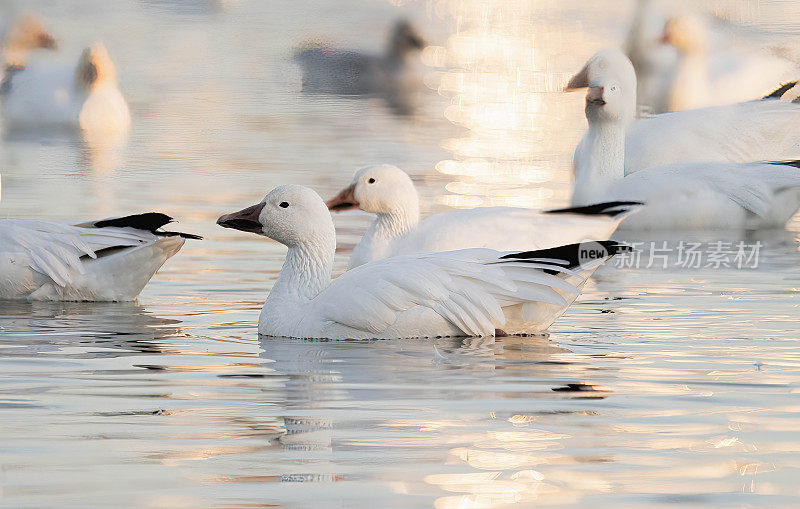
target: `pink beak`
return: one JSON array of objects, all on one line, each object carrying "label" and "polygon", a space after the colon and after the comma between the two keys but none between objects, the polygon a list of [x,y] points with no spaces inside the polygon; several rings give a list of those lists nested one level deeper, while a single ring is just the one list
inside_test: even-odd
[{"label": "pink beak", "polygon": [[565,92],[575,91],[589,86],[588,71],[588,64],[580,71],[575,75],[574,75],[564,89]]},{"label": "pink beak", "polygon": [[359,202],[354,198],[355,184],[353,184],[343,190],[332,199],[325,203],[330,211],[337,211],[337,212],[359,208]]}]

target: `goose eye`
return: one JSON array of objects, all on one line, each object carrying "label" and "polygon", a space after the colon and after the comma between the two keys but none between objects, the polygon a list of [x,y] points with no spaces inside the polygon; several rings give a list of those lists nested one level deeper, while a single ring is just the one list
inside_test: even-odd
[{"label": "goose eye", "polygon": [[375,183],[375,179],[374,178],[370,178],[368,181],[369,184],[371,184]]},{"label": "goose eye", "polygon": [[283,208],[288,208],[289,205],[288,202],[282,202],[278,205]]}]

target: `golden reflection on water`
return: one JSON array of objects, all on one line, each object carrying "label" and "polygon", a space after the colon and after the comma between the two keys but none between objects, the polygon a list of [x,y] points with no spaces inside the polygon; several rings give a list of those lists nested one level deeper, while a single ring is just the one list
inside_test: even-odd
[{"label": "golden reflection on water", "polygon": [[[571,168],[572,154],[586,125],[581,94],[563,94],[562,90],[570,75],[578,70],[587,57],[602,47],[622,45],[637,0],[629,2],[626,17],[612,16],[604,2],[567,3],[550,0],[432,0],[433,9],[452,24],[452,33],[442,46],[429,46],[422,56],[426,64],[447,70],[430,75],[427,84],[450,100],[443,114],[449,122],[464,129],[460,136],[444,139],[441,144],[453,157],[439,161],[435,170],[453,180],[436,199],[439,204],[461,208],[502,205],[541,208],[566,202],[571,193]],[[778,2],[768,3],[744,0],[703,0],[684,2],[688,9],[702,9],[719,19],[741,24],[766,23],[770,26],[784,23],[786,8]],[[611,42],[586,27],[586,19],[592,19],[603,30],[612,30],[615,41]],[[731,32],[732,41],[742,40],[742,34]],[[758,47],[751,39],[742,43]]]},{"label": "golden reflection on water", "polygon": [[534,3],[529,1],[451,1],[441,4],[455,24],[455,31],[447,40],[445,48],[437,48],[435,59],[446,62],[448,71],[442,73],[438,85],[439,93],[451,99],[443,114],[448,120],[466,130],[460,137],[443,140],[442,147],[453,153],[453,158],[440,161],[436,167],[437,171],[454,179],[446,188],[448,193],[438,198],[439,203],[456,207],[499,205],[539,207],[554,196],[553,189],[540,185],[554,180],[552,168],[537,159],[537,138],[547,120],[543,104],[542,91],[557,89],[557,77],[541,68],[537,59],[539,41],[531,27],[535,14]]}]

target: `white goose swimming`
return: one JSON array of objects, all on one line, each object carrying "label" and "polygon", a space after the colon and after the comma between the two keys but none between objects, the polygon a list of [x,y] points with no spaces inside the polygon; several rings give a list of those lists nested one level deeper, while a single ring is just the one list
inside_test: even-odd
[{"label": "white goose swimming", "polygon": [[578,205],[600,201],[624,200],[645,202],[646,206],[621,226],[626,229],[675,230],[682,229],[733,229],[781,226],[800,208],[800,170],[797,162],[781,163],[762,162],[751,163],[692,162],[655,166],[625,176],[625,156],[626,130],[635,105],[635,82],[634,71],[628,59],[619,52],[599,52],[574,81],[585,81],[588,88],[586,99],[586,114],[590,128],[578,150],[583,152],[576,160],[575,186],[572,203]]},{"label": "white goose swimming", "polygon": [[[630,62],[620,50],[608,49],[600,51],[590,58],[582,70],[571,79],[566,89],[573,90],[587,87],[593,78],[615,83],[613,93],[618,117],[615,124],[624,126],[624,170],[626,175],[650,167],[687,161],[698,162],[749,162],[763,160],[789,160],[800,159],[800,132],[796,129],[800,122],[800,104],[773,99],[758,100],[723,106],[663,114],[636,121],[636,76]],[[574,169],[585,168],[591,163],[598,129],[589,129],[574,152]]]},{"label": "white goose swimming", "polygon": [[675,111],[736,103],[753,99],[765,95],[778,83],[798,78],[798,69],[796,64],[777,56],[719,51],[709,52],[709,31],[704,21],[700,16],[687,12],[667,20],[662,38],[677,50],[678,56],[677,65],[667,92],[667,111]]},{"label": "white goose swimming", "polygon": [[114,133],[127,131],[130,125],[130,115],[127,103],[117,86],[115,68],[104,45],[100,43],[84,50],[76,67],[32,64],[9,76],[5,83],[0,101],[6,126],[12,128],[37,128],[50,126],[74,128],[78,127],[87,131]]},{"label": "white goose swimming", "polygon": [[513,207],[488,207],[455,210],[420,219],[418,194],[408,174],[396,166],[385,164],[363,168],[357,171],[351,184],[327,203],[330,210],[339,211],[357,208],[375,214],[376,218],[353,251],[349,264],[350,268],[391,256],[415,253],[447,251],[471,248],[490,248],[501,251],[512,250],[535,250],[582,242],[588,240],[607,240],[625,217],[639,208],[641,204],[633,202],[620,202],[596,204],[588,207],[542,211]]},{"label": "white goose swimming", "polygon": [[614,254],[625,249],[613,242],[596,243],[596,251],[579,252],[579,245],[528,253],[502,253],[488,249],[481,249],[399,256],[365,264],[331,280],[336,237],[331,215],[322,199],[314,191],[302,186],[286,185],[275,188],[259,204],[218,218],[221,226],[266,236],[289,247],[285,262],[260,314],[258,331],[263,335],[327,339],[413,338],[468,335],[492,336],[500,326],[511,332],[544,331],[572,302],[591,273]]},{"label": "white goose swimming", "polygon": [[171,222],[171,218],[158,212],[72,225],[54,222],[22,219],[0,219],[0,300],[117,301],[130,301],[136,297],[159,268],[183,246],[186,238],[199,239],[196,235],[161,231],[161,227]]},{"label": "white goose swimming", "polygon": [[389,39],[386,54],[364,54],[354,51],[342,50],[313,44],[298,52],[295,56],[303,72],[303,91],[337,94],[367,94],[388,92],[393,93],[401,92],[407,81],[417,81],[409,72],[412,68],[412,60],[425,45],[424,41],[408,21],[398,21],[395,26]]}]

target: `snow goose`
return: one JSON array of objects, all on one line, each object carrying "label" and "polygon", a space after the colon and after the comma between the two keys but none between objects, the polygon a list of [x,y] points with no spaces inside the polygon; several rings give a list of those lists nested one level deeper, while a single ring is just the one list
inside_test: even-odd
[{"label": "snow goose", "polygon": [[301,50],[295,56],[302,70],[304,91],[337,94],[367,94],[387,92],[395,93],[413,81],[413,59],[425,45],[424,41],[408,21],[398,21],[395,26],[390,37],[386,53],[381,55],[363,54],[355,51],[341,50],[315,44],[312,44]]},{"label": "snow goose", "polygon": [[6,125],[13,128],[24,128],[48,126],[77,127],[87,131],[110,133],[126,132],[130,124],[130,116],[127,104],[117,86],[115,68],[104,45],[99,43],[84,50],[76,67],[31,65],[10,76],[5,88],[2,100],[3,112]]},{"label": "snow goose", "polygon": [[660,113],[668,111],[668,101],[669,87],[677,67],[678,55],[674,46],[663,43],[664,26],[669,17],[667,10],[671,10],[675,7],[668,8],[664,3],[653,0],[638,0],[634,17],[624,50],[634,66],[638,78],[637,95],[640,105],[650,113]]},{"label": "snow goose", "polygon": [[28,15],[20,18],[12,25],[4,37],[2,51],[2,56],[5,69],[15,71],[25,66],[28,55],[31,51],[38,49],[55,49],[57,45],[55,38],[47,31],[36,17]]},{"label": "snow goose", "polygon": [[193,235],[159,230],[172,219],[161,213],[147,213],[74,225],[45,221],[18,219],[0,219],[0,300],[115,301],[129,301],[134,299],[165,261],[178,252],[187,238],[200,239]]},{"label": "snow goose", "polygon": [[800,208],[800,171],[796,162],[782,163],[735,163],[701,162],[676,163],[648,168],[625,176],[625,157],[626,127],[635,105],[629,100],[635,89],[634,71],[629,61],[620,52],[600,53],[595,58],[601,58],[605,65],[589,66],[589,71],[573,80],[587,80],[586,114],[590,129],[581,143],[582,156],[576,165],[575,186],[572,203],[578,205],[600,201],[624,200],[645,202],[646,206],[621,226],[626,229],[671,230],[688,229],[733,229],[781,226]]},{"label": "snow goose", "polygon": [[[650,167],[685,161],[704,162],[749,162],[763,160],[791,160],[800,158],[800,136],[796,127],[800,122],[800,104],[772,99],[758,100],[729,105],[657,115],[636,121],[636,75],[629,60],[618,50],[608,49],[600,51],[590,58],[582,70],[574,76],[566,87],[568,91],[587,87],[592,80],[601,79],[614,83],[615,90],[608,90],[614,97],[617,118],[614,125],[624,127],[624,163],[625,175]],[[575,151],[574,169],[588,166],[599,130],[596,121],[586,133]]]},{"label": "snow goose", "polygon": [[218,225],[266,236],[289,247],[285,262],[260,314],[258,331],[263,335],[301,338],[354,339],[382,338],[386,339],[468,335],[492,336],[500,326],[510,331],[544,331],[575,298],[584,282],[598,266],[625,247],[609,241],[591,244],[595,249],[583,249],[576,245],[535,252],[502,253],[489,249],[480,249],[399,256],[365,264],[331,280],[336,238],[331,214],[322,200],[312,189],[295,185],[284,185],[274,189],[258,204],[219,218]]},{"label": "snow goose", "polygon": [[702,18],[691,13],[683,13],[667,21],[664,29],[663,40],[675,48],[678,54],[677,66],[669,87],[668,96],[668,111],[675,111],[735,103],[760,97],[769,92],[775,83],[797,78],[798,72],[796,65],[785,59],[769,55],[741,54],[720,51],[709,53],[708,29]]},{"label": "snow goose", "polygon": [[470,248],[491,248],[502,251],[515,249],[534,250],[598,239],[607,240],[625,216],[637,209],[640,204],[633,202],[614,202],[573,209],[564,209],[541,212],[518,207],[489,207],[456,210],[427,217],[420,221],[418,194],[409,176],[397,166],[385,164],[363,168],[357,171],[351,184],[327,203],[330,210],[339,211],[356,208],[375,214],[376,218],[353,251],[349,264],[350,268],[391,256],[415,253],[446,251]]}]

